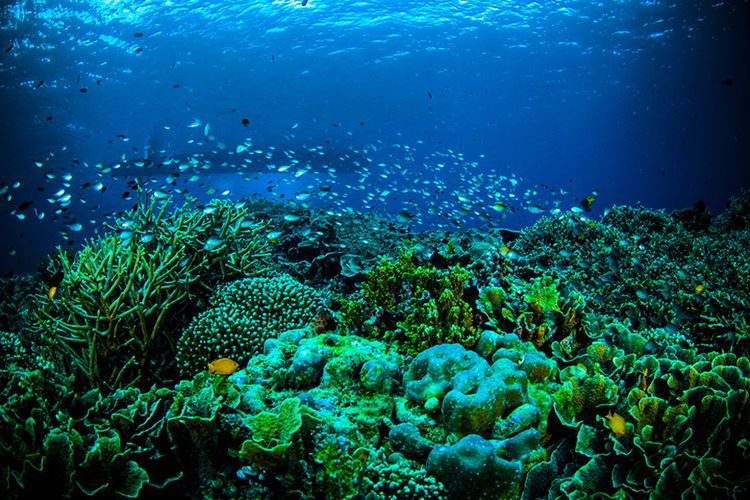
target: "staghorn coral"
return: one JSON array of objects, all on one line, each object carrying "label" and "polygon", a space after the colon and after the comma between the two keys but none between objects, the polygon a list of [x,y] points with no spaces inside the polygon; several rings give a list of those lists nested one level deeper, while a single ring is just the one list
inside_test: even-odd
[{"label": "staghorn coral", "polygon": [[52,300],[40,299],[38,330],[53,332],[61,357],[70,363],[69,369],[77,374],[81,386],[109,390],[136,385],[145,387],[157,380],[174,376],[173,353],[177,332],[196,302],[201,301],[214,280],[247,275],[263,270],[265,239],[259,234],[262,226],[246,219],[242,211],[224,203],[214,203],[202,212],[191,211],[186,207],[167,213],[168,203],[161,203],[141,197],[137,206],[124,218],[116,222],[122,229],[89,242],[72,257],[60,248],[49,264],[49,274],[62,276],[56,295]]}]

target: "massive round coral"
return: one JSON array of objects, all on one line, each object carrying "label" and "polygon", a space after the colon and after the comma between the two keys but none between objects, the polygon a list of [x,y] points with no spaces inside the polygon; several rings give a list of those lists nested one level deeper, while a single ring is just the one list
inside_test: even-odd
[{"label": "massive round coral", "polygon": [[288,276],[249,278],[235,281],[219,287],[210,298],[211,307],[194,318],[179,340],[177,347],[178,363],[182,374],[191,374],[206,368],[207,363],[217,358],[228,357],[243,365],[253,356],[261,352],[265,341],[283,331],[302,327],[308,324],[324,306],[321,298],[315,290],[299,283]]}]

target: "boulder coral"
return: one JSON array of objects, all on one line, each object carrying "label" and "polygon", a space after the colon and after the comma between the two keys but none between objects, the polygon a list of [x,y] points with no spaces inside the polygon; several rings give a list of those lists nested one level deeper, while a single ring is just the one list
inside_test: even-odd
[{"label": "boulder coral", "polygon": [[243,365],[254,355],[262,352],[264,342],[284,331],[302,327],[311,322],[324,307],[323,300],[315,290],[299,283],[286,275],[267,278],[246,278],[218,287],[209,300],[210,307],[193,319],[178,341],[177,348],[177,358],[182,373],[189,374],[205,369],[208,363],[219,358],[227,357]]},{"label": "boulder coral", "polygon": [[490,430],[497,418],[524,402],[526,397],[527,375],[509,360],[501,360],[491,365],[476,353],[456,344],[443,344],[425,350],[414,359],[404,375],[404,383],[407,399],[422,405],[429,414],[440,405],[442,422],[446,429],[459,435],[484,434]]}]

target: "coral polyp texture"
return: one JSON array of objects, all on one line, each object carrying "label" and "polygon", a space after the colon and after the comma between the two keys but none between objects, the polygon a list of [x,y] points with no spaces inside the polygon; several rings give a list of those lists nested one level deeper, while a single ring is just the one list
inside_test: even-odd
[{"label": "coral polyp texture", "polygon": [[[734,201],[726,215],[706,225],[680,215],[616,206],[598,222],[572,214],[544,218],[506,243],[498,232],[466,236],[411,233],[399,246],[389,242],[377,260],[371,248],[356,261],[359,271],[329,274],[337,258],[326,245],[307,245],[305,258],[291,259],[290,248],[266,237],[295,240],[300,220],[284,221],[268,203],[212,204],[205,215],[186,205],[168,216],[152,203],[130,215],[129,235],[116,225],[75,252],[59,250],[49,265],[58,278],[56,293],[48,292],[48,275],[4,278],[1,327],[0,487],[3,498],[27,498],[48,491],[61,498],[154,496],[222,498],[479,499],[548,498],[739,498],[750,490],[750,473],[746,466],[750,436],[750,333],[747,319],[750,267],[746,198]],[[337,216],[298,209],[299,217],[333,227]],[[336,234],[370,241],[366,225]],[[164,220],[187,231],[178,236],[160,227]]]},{"label": "coral polyp texture", "polygon": [[269,278],[251,278],[235,281],[218,287],[209,300],[209,308],[194,318],[181,336],[177,344],[177,359],[183,374],[193,373],[205,369],[207,363],[215,359],[227,357],[243,365],[253,356],[261,352],[265,341],[276,336],[279,332],[307,326],[324,308],[320,295],[313,289],[299,283],[286,275]]}]

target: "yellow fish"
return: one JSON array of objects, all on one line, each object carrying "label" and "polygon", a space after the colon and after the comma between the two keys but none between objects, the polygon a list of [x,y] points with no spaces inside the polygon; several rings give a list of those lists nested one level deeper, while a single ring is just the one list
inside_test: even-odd
[{"label": "yellow fish", "polygon": [[230,375],[238,369],[239,365],[237,362],[228,358],[221,358],[214,361],[208,363],[208,369],[209,373],[213,373],[221,375]]},{"label": "yellow fish", "polygon": [[608,420],[606,424],[618,438],[623,436],[626,432],[626,423],[624,417],[610,410],[606,416],[605,414],[605,419]]},{"label": "yellow fish", "polygon": [[56,286],[51,286],[48,291],[47,295],[50,300],[52,300],[56,294],[57,288]]},{"label": "yellow fish", "polygon": [[705,289],[705,285],[701,284],[698,284],[694,289],[696,293],[700,293],[704,291]]}]

